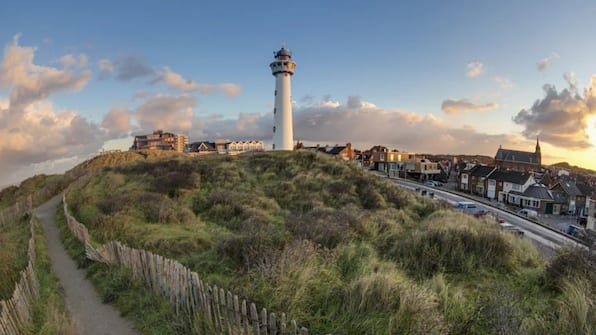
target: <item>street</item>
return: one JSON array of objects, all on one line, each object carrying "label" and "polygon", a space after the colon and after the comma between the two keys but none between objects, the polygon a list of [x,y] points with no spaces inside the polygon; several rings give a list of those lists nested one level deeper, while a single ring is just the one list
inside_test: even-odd
[{"label": "street", "polygon": [[511,213],[511,212],[497,207],[449,192],[440,188],[422,185],[418,183],[400,179],[391,179],[394,183],[407,189],[425,191],[427,195],[433,193],[435,199],[443,200],[453,205],[461,201],[472,201],[480,208],[489,211],[492,215],[513,225],[525,233],[523,235],[540,245],[541,249],[546,248],[553,251],[563,246],[568,246],[586,248],[586,246],[578,243],[566,236],[547,228],[527,219]]}]

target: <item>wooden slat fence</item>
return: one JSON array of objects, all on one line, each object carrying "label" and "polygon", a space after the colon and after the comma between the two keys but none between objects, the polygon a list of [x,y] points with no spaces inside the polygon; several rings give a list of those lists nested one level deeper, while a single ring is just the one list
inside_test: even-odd
[{"label": "wooden slat fence", "polygon": [[[39,285],[38,278],[34,269],[34,264],[36,256],[35,249],[35,229],[33,217],[32,216],[29,223],[30,227],[30,238],[28,244],[28,262],[26,267],[20,274],[20,280],[16,285],[11,298],[7,300],[0,301],[0,335],[18,335],[22,334],[32,321],[33,311],[33,307],[39,297]],[[29,198],[27,207],[17,203],[17,208],[20,208],[21,212],[12,208],[10,214],[6,213],[0,213],[0,217],[7,218],[12,214],[13,222],[19,221],[26,209],[29,208],[29,214],[31,214],[31,196]]]},{"label": "wooden slat fence", "polygon": [[176,312],[186,315],[195,327],[208,327],[223,335],[308,335],[308,330],[303,327],[299,328],[295,320],[288,321],[284,312],[279,317],[274,313],[268,313],[264,307],[259,313],[257,306],[222,288],[203,282],[198,275],[177,261],[157,255],[145,250],[130,248],[117,241],[111,241],[95,249],[90,241],[87,228],[68,213],[65,194],[63,197],[64,209],[68,227],[76,238],[85,245],[87,258],[95,261],[120,265],[130,269],[134,277],[143,282],[155,292],[166,297],[172,305],[176,308]]}]

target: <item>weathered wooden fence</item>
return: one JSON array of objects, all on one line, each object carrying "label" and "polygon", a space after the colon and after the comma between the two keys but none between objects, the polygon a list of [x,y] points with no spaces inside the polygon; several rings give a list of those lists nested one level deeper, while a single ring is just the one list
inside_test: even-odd
[{"label": "weathered wooden fence", "polygon": [[[34,269],[34,264],[36,256],[35,249],[35,227],[33,217],[31,217],[29,222],[30,228],[30,237],[28,245],[28,262],[26,267],[20,274],[20,280],[16,285],[11,298],[5,301],[0,301],[0,335],[18,335],[22,334],[32,321],[33,307],[39,297],[39,285],[38,278]],[[29,208],[29,214],[31,214],[31,197],[29,197],[28,206],[17,203],[15,206],[19,209],[10,208],[8,213],[0,213],[2,220],[9,220],[12,214],[12,222],[20,220],[26,209]]]},{"label": "weathered wooden fence", "polygon": [[242,299],[228,291],[205,283],[200,279],[197,273],[190,270],[177,261],[157,255],[145,250],[130,248],[116,241],[111,241],[97,248],[92,246],[87,228],[68,213],[65,194],[63,198],[64,210],[68,227],[76,238],[85,245],[86,255],[89,259],[100,262],[121,265],[131,270],[134,277],[142,281],[155,292],[166,297],[175,308],[177,313],[184,313],[191,321],[195,327],[206,326],[221,334],[232,335],[307,335],[308,331],[305,327],[299,328],[295,320],[287,320],[286,314],[282,313],[279,318],[275,313],[270,313],[264,308],[259,312],[255,304]]}]

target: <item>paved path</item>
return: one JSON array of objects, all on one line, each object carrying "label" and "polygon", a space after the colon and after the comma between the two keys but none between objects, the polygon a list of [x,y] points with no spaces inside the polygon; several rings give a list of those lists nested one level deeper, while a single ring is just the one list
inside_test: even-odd
[{"label": "paved path", "polygon": [[59,238],[59,232],[55,220],[56,207],[60,204],[62,195],[58,195],[36,209],[35,213],[42,223],[44,229],[48,252],[52,265],[52,272],[58,277],[65,292],[66,305],[71,316],[78,326],[80,334],[91,335],[119,335],[140,334],[133,327],[131,322],[122,318],[114,307],[104,304],[92,285],[85,277],[85,272],[77,267],[75,263],[66,252]]}]

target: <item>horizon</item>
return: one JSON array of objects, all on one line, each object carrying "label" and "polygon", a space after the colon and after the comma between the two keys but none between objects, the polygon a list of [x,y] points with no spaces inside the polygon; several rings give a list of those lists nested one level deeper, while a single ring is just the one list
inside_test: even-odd
[{"label": "horizon", "polygon": [[26,5],[17,2],[6,4],[0,16],[0,41],[4,48],[0,60],[0,185],[12,185],[34,175],[60,173],[104,149],[128,149],[131,137],[158,129],[187,134],[196,141],[220,138],[271,141],[275,82],[268,65],[273,59],[272,53],[285,43],[298,67],[292,79],[294,142],[351,144],[355,147],[380,144],[397,150],[441,154],[452,152],[493,157],[498,147],[533,152],[536,138],[540,139],[544,165],[562,162],[596,171],[596,48],[589,42],[596,4],[583,1],[556,3],[503,1],[498,4],[484,4],[468,1],[446,4],[398,3],[379,1],[363,3],[349,1],[341,6],[316,2],[247,4],[242,2],[216,3],[106,2],[101,4],[73,5],[58,1],[51,4]]}]

